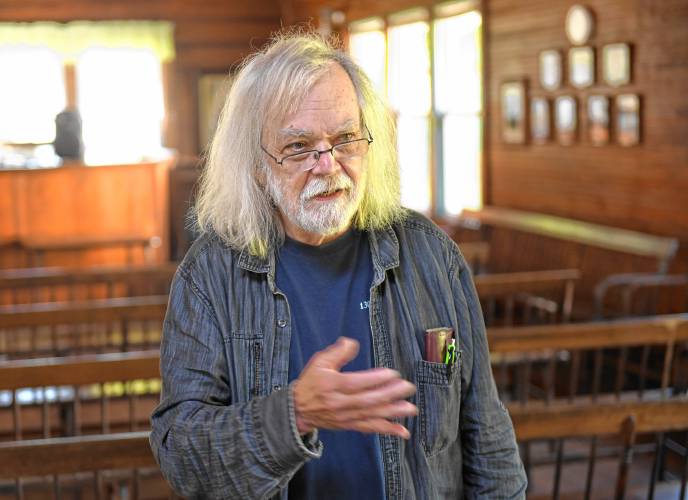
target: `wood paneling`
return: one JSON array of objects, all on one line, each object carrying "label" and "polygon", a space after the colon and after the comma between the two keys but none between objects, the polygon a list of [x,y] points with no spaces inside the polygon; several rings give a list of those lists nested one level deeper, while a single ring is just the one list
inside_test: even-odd
[{"label": "wood paneling", "polygon": [[[154,261],[159,262],[168,259],[168,172],[171,162],[165,161],[160,163],[150,163],[94,167],[72,166],[40,170],[0,171],[0,199],[12,200],[0,221],[0,234],[5,241],[18,241],[29,246],[39,241],[39,247],[61,245],[73,241],[100,241],[133,237],[144,239],[158,236],[163,245],[155,251]],[[55,249],[55,256],[47,249],[43,265],[108,263],[101,258],[113,258],[112,262],[118,262],[117,257],[106,250],[88,251],[74,262],[70,251]],[[23,265],[16,261],[12,266]]]},{"label": "wood paneling", "polygon": [[[564,32],[564,19],[571,2],[560,0],[538,0],[525,4],[511,0],[492,0],[485,2],[488,43],[488,59],[491,70],[489,85],[489,108],[493,118],[488,132],[491,146],[487,153],[491,183],[488,189],[490,204],[558,215],[657,234],[675,236],[688,243],[688,143],[688,105],[685,99],[685,83],[688,79],[688,5],[684,0],[665,0],[661,1],[593,0],[586,3],[595,13],[596,29],[589,43],[596,51],[596,83],[588,89],[578,91],[569,85],[556,92],[545,92],[539,85],[537,69],[538,52],[545,49],[558,49],[564,51],[570,47]],[[627,92],[641,95],[641,145],[626,149],[614,144],[602,147],[592,147],[585,135],[585,121],[575,144],[566,148],[553,142],[546,145],[507,146],[502,142],[499,120],[499,84],[509,79],[527,79],[531,95],[573,95],[579,99],[579,111],[588,95],[598,93],[612,96]],[[601,48],[612,41],[632,44],[633,78],[630,84],[616,90],[601,80]]]}]

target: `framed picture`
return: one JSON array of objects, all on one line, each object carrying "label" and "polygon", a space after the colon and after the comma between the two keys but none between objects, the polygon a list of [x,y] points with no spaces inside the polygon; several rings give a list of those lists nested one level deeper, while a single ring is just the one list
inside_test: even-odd
[{"label": "framed picture", "polygon": [[577,88],[583,88],[588,87],[594,83],[594,70],[595,66],[594,57],[594,52],[592,47],[577,47],[569,49],[568,60],[569,78],[571,85]]},{"label": "framed picture", "polygon": [[601,95],[592,95],[588,97],[587,106],[587,114],[588,132],[590,141],[593,145],[598,146],[609,144],[610,134],[609,100],[607,96]]},{"label": "framed picture", "polygon": [[618,143],[623,146],[630,146],[637,145],[640,141],[640,99],[638,95],[634,94],[621,94],[616,97],[615,102],[616,118],[615,125]]},{"label": "framed picture", "polygon": [[515,81],[513,82],[506,82],[501,85],[502,136],[504,142],[511,144],[524,144],[526,141],[526,94],[525,83],[521,81]]},{"label": "framed picture", "polygon": [[546,143],[551,138],[550,115],[550,110],[549,101],[543,97],[534,97],[531,101],[530,117],[531,119],[531,135],[533,143],[540,144]]},{"label": "framed picture", "polygon": [[571,96],[559,96],[555,102],[555,125],[558,142],[562,145],[570,145],[574,143],[576,138],[578,124],[577,113],[577,103],[575,98]]},{"label": "framed picture", "polygon": [[624,43],[608,44],[603,47],[603,76],[606,83],[611,86],[620,86],[630,83],[631,79],[631,50],[629,45]]},{"label": "framed picture", "polygon": [[562,57],[560,52],[556,50],[541,51],[539,57],[539,73],[540,83],[543,89],[551,91],[560,88],[562,81]]},{"label": "framed picture", "polygon": [[228,73],[208,73],[200,75],[197,81],[198,109],[198,146],[199,152],[206,150],[215,132],[220,114],[231,85],[231,78]]}]

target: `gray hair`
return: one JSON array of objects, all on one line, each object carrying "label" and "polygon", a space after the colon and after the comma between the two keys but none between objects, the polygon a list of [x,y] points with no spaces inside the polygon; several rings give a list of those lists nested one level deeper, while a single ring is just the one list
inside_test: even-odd
[{"label": "gray hair", "polygon": [[270,248],[284,242],[284,231],[273,202],[263,185],[265,162],[260,146],[263,127],[272,121],[279,122],[295,111],[306,95],[333,62],[339,64],[349,75],[356,93],[362,120],[374,139],[367,157],[367,170],[363,198],[352,223],[359,229],[380,229],[403,217],[404,212],[400,204],[400,184],[396,150],[396,133],[393,118],[361,68],[345,53],[335,48],[331,42],[314,33],[279,33],[266,48],[248,57],[242,64],[234,80],[209,149],[206,166],[201,177],[195,211],[199,229],[204,232],[214,232],[231,247],[264,257]]}]

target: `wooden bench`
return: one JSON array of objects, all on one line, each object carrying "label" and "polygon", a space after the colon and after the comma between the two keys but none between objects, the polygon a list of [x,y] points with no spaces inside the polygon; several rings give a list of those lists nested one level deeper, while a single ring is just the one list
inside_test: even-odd
[{"label": "wooden bench", "polygon": [[[175,498],[159,472],[149,445],[149,431],[101,435],[68,437],[0,443],[0,498],[60,498],[62,492],[71,498],[121,498],[120,493],[125,498]],[[37,476],[52,476],[48,481]]]},{"label": "wooden bench", "polygon": [[[567,483],[580,485],[578,489],[564,498],[591,498],[596,465],[600,458],[616,457],[618,471],[613,491],[609,488],[594,497],[615,498],[624,499],[634,451],[650,451],[654,456],[648,479],[644,484],[638,484],[638,477],[633,477],[634,487],[647,487],[650,499],[656,488],[660,463],[665,460],[663,441],[663,434],[678,431],[688,431],[688,398],[684,397],[658,401],[613,402],[575,405],[565,404],[530,406],[511,405],[509,409],[519,443],[532,449],[537,442],[547,441],[547,446],[542,446],[539,452],[541,469],[551,468],[550,463],[555,462],[551,494],[544,494],[545,487],[540,485],[543,479],[535,459],[528,465],[530,482],[528,499],[562,498],[561,485],[566,480],[564,468],[572,475]],[[679,455],[674,473],[680,478],[681,495],[677,498],[684,498],[686,487],[686,475],[680,471],[686,465]],[[639,434],[651,434],[650,439],[655,441],[655,446],[648,447],[638,441]],[[610,451],[610,440],[599,440],[608,436],[616,438],[615,446]],[[571,450],[565,454],[564,445],[566,441]],[[674,482],[674,487],[678,491],[679,485]],[[555,447],[549,446],[555,439]],[[580,482],[585,475],[585,483]]]},{"label": "wooden bench", "polygon": [[159,400],[160,383],[159,378],[159,350],[146,351],[8,361],[0,365],[0,392],[4,397],[0,399],[10,403],[0,403],[0,440],[16,440],[91,433],[106,433],[115,431],[145,429],[149,428],[149,416]]},{"label": "wooden bench", "polygon": [[494,371],[500,393],[505,400],[516,399],[523,405],[530,404],[532,399],[567,398],[571,403],[582,398],[594,401],[606,394],[618,399],[631,395],[642,399],[647,391],[658,390],[663,397],[688,386],[687,348],[688,340],[688,314],[635,319],[559,325],[545,325],[488,329],[488,338]]},{"label": "wooden bench", "polygon": [[598,283],[594,290],[594,314],[596,319],[619,317],[627,317],[688,312],[688,274],[632,273],[624,273],[607,277]]},{"label": "wooden bench", "polygon": [[576,268],[582,272],[575,308],[575,316],[582,319],[591,319],[593,306],[593,288],[601,279],[614,274],[632,272],[654,272],[667,273],[678,250],[679,243],[677,238],[664,237],[543,214],[489,206],[479,210],[464,210],[459,218],[444,221],[444,225],[458,242],[472,241],[478,238],[490,244],[489,270],[496,272],[528,271],[552,268]]},{"label": "wooden bench", "polygon": [[170,284],[177,267],[176,262],[156,265],[104,266],[81,268],[24,268],[8,270],[0,270],[0,304],[10,304],[80,300],[147,295],[160,295],[168,293]]},{"label": "wooden bench", "polygon": [[124,351],[157,347],[168,300],[167,295],[105,299],[67,303],[49,303],[0,306],[0,359],[12,359],[114,351]]},{"label": "wooden bench", "polygon": [[479,241],[474,242],[465,242],[460,245],[460,250],[466,261],[474,274],[482,274],[487,272],[490,252],[490,247],[487,242]]},{"label": "wooden bench", "polygon": [[485,321],[488,326],[523,324],[568,322],[571,316],[575,288],[575,284],[580,277],[579,271],[572,269],[542,271],[480,274],[474,277],[475,286],[482,305]]}]

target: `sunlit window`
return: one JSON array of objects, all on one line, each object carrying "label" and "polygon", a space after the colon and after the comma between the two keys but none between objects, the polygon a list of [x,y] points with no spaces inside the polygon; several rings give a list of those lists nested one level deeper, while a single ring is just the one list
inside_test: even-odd
[{"label": "sunlit window", "polygon": [[77,62],[78,106],[82,116],[86,164],[137,162],[159,154],[161,147],[161,129],[164,111],[161,69],[160,62],[153,52],[145,49],[92,48],[83,52]]},{"label": "sunlit window", "polygon": [[364,70],[371,80],[378,92],[384,95],[386,91],[386,39],[383,28],[384,24],[380,18],[374,19],[352,24],[350,28],[349,49],[352,56]]},{"label": "sunlit window", "polygon": [[425,22],[413,22],[391,27],[388,31],[389,50],[387,87],[389,101],[397,115],[399,160],[402,184],[402,202],[405,206],[426,212],[431,209],[430,141],[431,77],[429,42],[429,25]]},{"label": "sunlit window", "polygon": [[53,141],[55,136],[55,116],[65,108],[64,76],[61,56],[47,48],[12,46],[0,47],[0,121],[0,142],[15,143],[48,143]]},{"label": "sunlit window", "polygon": [[436,20],[434,24],[435,108],[442,136],[442,165],[438,169],[443,193],[441,211],[451,214],[458,214],[464,208],[479,208],[482,203],[481,189],[482,125],[481,31],[481,16],[476,10],[459,15]]},{"label": "sunlit window", "polygon": [[[423,8],[412,9],[392,14],[385,18],[369,18],[351,23],[349,44],[352,55],[385,93],[396,116],[398,137],[398,148],[402,185],[402,201],[404,205],[422,211],[443,214],[459,214],[463,208],[479,208],[482,204],[482,111],[483,90],[482,73],[481,14],[463,1],[438,3],[432,8],[433,20],[426,22],[431,11]],[[385,37],[385,21],[388,26]]]}]

